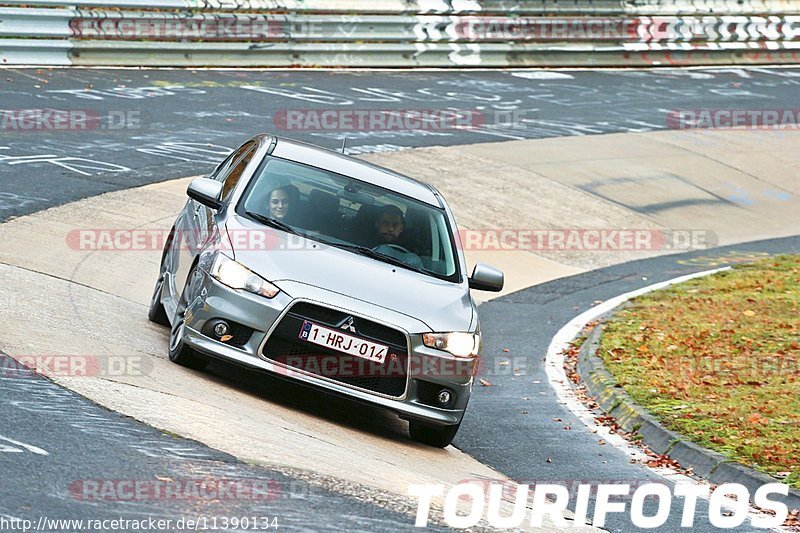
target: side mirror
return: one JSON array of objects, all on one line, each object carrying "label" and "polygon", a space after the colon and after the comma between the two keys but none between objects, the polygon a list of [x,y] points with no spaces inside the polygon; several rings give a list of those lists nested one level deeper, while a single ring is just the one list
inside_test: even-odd
[{"label": "side mirror", "polygon": [[189,197],[206,206],[216,210],[221,207],[221,198],[223,185],[221,182],[208,178],[196,178],[188,184],[187,193]]},{"label": "side mirror", "polygon": [[497,292],[501,291],[504,285],[504,276],[503,272],[491,266],[481,263],[476,264],[468,281],[470,289]]}]

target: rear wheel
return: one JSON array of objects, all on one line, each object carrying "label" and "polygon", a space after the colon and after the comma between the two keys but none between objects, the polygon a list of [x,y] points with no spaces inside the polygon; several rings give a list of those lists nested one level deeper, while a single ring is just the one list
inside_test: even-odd
[{"label": "rear wheel", "polygon": [[172,327],[169,338],[169,359],[173,362],[180,365],[197,370],[204,370],[208,364],[208,361],[194,350],[185,344],[184,339],[186,316],[190,287],[194,280],[196,270],[196,266],[190,273],[177,307],[176,314],[173,320]]},{"label": "rear wheel", "polygon": [[412,440],[435,447],[443,448],[451,444],[460,427],[460,423],[455,425],[443,426],[436,426],[414,421],[409,421],[409,433]]}]

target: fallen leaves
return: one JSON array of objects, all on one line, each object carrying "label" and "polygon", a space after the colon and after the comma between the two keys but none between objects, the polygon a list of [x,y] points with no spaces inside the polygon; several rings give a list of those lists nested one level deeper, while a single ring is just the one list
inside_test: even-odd
[{"label": "fallen leaves", "polygon": [[578,358],[580,353],[580,349],[579,345],[575,343],[571,343],[569,347],[562,352],[565,358],[564,369],[568,378],[572,383],[579,384],[581,380],[577,370]]},{"label": "fallen leaves", "polygon": [[[719,451],[744,464],[753,465],[767,473],[800,471],[800,414],[797,410],[797,391],[800,384],[800,276],[800,255],[775,257],[765,262],[753,263],[718,276],[706,277],[637,298],[605,324],[598,353],[626,392],[638,403],[649,410],[668,428],[683,434],[699,444]],[[800,488],[797,474],[784,477],[788,484]]]},{"label": "fallen leaves", "polygon": [[791,511],[783,525],[787,527],[800,527],[800,509],[796,509]]},{"label": "fallen leaves", "polygon": [[655,468],[666,468],[681,469],[680,464],[666,455],[662,454],[653,454],[654,456],[644,462],[647,466]]},{"label": "fallen leaves", "polygon": [[[783,283],[752,271],[739,280],[731,273],[722,281],[711,278],[690,282],[690,287],[703,287],[687,291],[679,287],[639,298],[605,324],[598,353],[623,389],[639,403],[647,407],[669,428],[682,433],[701,445],[723,452],[744,464],[753,465],[794,486],[799,486],[796,472],[800,471],[800,413],[796,413],[796,391],[800,381],[800,316],[798,312],[800,278]],[[598,409],[598,402],[588,396],[577,373],[581,339],[563,352],[567,377],[577,397],[590,409]],[[602,414],[594,418],[597,425],[589,429],[596,439],[610,431],[641,445],[641,434],[625,432],[613,417]],[[692,468],[684,469],[674,460],[643,447],[646,459],[639,461],[651,467],[673,469],[692,475]],[[564,431],[573,429],[559,417],[551,417]],[[790,259],[796,263],[795,274],[800,271],[799,257]],[[601,438],[596,445],[605,447],[608,443]],[[800,524],[800,515],[793,518]]]}]

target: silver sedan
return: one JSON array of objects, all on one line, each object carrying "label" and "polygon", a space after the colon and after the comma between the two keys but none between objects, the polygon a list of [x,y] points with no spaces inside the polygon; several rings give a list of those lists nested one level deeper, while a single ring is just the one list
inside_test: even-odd
[{"label": "silver sedan", "polygon": [[408,421],[412,439],[444,448],[454,439],[467,406],[481,348],[480,325],[470,289],[501,291],[503,272],[479,263],[469,276],[452,213],[439,192],[432,186],[336,152],[282,138],[260,134],[231,153],[208,177],[193,179],[188,188],[189,199],[174,224],[166,244],[149,311],[151,321],[170,326],[169,357],[173,362],[201,370],[211,358],[224,359],[391,410]]}]

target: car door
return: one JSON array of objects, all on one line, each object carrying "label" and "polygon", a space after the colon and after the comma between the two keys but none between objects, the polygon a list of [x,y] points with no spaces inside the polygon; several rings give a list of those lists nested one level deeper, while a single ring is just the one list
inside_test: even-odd
[{"label": "car door", "polygon": [[[180,296],[195,259],[213,231],[215,211],[192,199],[189,199],[176,226],[177,231],[172,250],[175,259],[174,268],[174,294],[176,298]],[[250,140],[236,150],[207,177],[223,182],[223,201],[228,199],[230,192],[226,190],[228,182],[233,179],[237,182],[255,152],[256,142]]]}]

